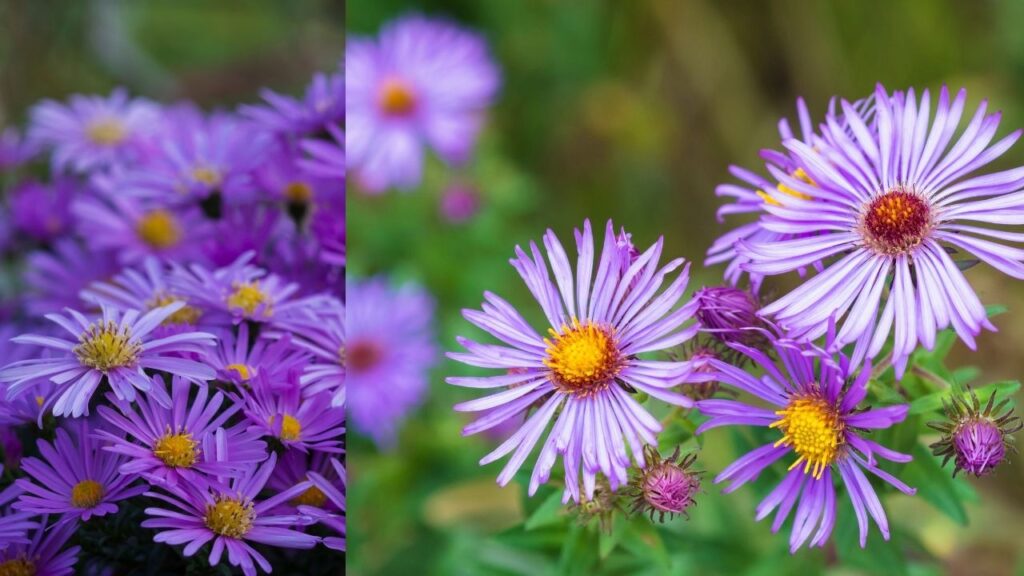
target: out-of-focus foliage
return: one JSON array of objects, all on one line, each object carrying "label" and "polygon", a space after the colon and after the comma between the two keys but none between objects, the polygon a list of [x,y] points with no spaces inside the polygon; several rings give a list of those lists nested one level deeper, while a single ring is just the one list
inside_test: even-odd
[{"label": "out-of-focus foliage", "polygon": [[[776,121],[793,116],[796,96],[806,97],[813,114],[822,115],[832,94],[854,99],[868,94],[879,80],[891,89],[967,86],[972,100],[983,96],[1004,113],[1004,133],[1024,125],[1024,4],[1017,2],[716,2],[705,0],[462,2],[423,1],[420,11],[449,17],[486,35],[504,72],[504,89],[472,163],[456,171],[431,163],[421,189],[369,198],[353,186],[349,197],[350,271],[355,277],[385,273],[423,283],[438,299],[438,337],[443,347],[454,350],[454,335],[482,336],[460,316],[459,309],[478,307],[484,289],[499,292],[540,327],[541,314],[508,261],[514,246],[537,238],[550,226],[563,238],[587,216],[599,223],[612,216],[644,247],[664,234],[667,257],[683,256],[696,262],[691,288],[720,283],[720,269],[700,269],[705,249],[723,229],[715,221],[714,185],[728,179],[728,164],[759,167],[758,150],[777,143]],[[690,521],[678,519],[657,527],[644,518],[615,524],[609,536],[577,525],[558,503],[560,491],[549,487],[526,500],[525,479],[502,490],[492,483],[501,465],[476,465],[495,444],[484,437],[463,438],[459,431],[467,421],[450,407],[472,395],[443,383],[442,377],[465,370],[448,361],[438,368],[426,403],[406,422],[396,450],[380,453],[366,440],[350,433],[350,569],[353,574],[913,574],[1024,574],[1023,460],[1016,456],[995,475],[979,480],[950,479],[951,466],[941,470],[923,446],[937,439],[923,423],[937,417],[933,383],[912,373],[903,384],[918,400],[908,421],[878,441],[916,456],[898,475],[920,490],[915,498],[887,492],[883,500],[895,528],[888,545],[873,531],[866,552],[856,547],[856,523],[843,494],[832,546],[789,555],[785,537],[772,535],[768,522],[754,523],[754,506],[778,479],[770,469],[756,485],[723,497],[709,478],[762,440],[754,431],[715,430],[705,435],[698,465],[709,472]],[[967,274],[983,301],[1004,303],[1014,313],[993,318],[1000,332],[981,336],[976,354],[956,343],[945,365],[980,367],[943,372],[940,355],[921,360],[948,381],[983,384],[1019,379],[1024,367],[1018,347],[1024,336],[1024,288],[980,265]],[[409,10],[403,1],[353,2],[348,18],[348,34],[375,34],[382,23]],[[452,184],[475,186],[481,196],[479,214],[463,224],[448,223],[439,212],[440,197]],[[694,445],[684,419],[662,434],[664,448]],[[1022,164],[1024,149],[1018,144],[995,167]],[[781,294],[795,278],[770,280],[767,294]],[[1001,394],[1016,389],[1010,384],[997,386]]]}]

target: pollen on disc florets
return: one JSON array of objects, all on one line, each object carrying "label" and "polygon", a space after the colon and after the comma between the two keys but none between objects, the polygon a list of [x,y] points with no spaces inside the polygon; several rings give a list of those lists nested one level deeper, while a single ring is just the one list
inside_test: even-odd
[{"label": "pollen on disc florets", "polygon": [[244,536],[251,530],[256,516],[253,503],[234,498],[219,498],[212,504],[207,504],[204,517],[204,523],[209,529],[217,534],[234,538],[240,538]]},{"label": "pollen on disc florets", "polygon": [[388,78],[381,83],[378,95],[378,101],[381,111],[390,116],[406,116],[412,113],[417,105],[417,98],[412,88],[407,81],[399,78]]},{"label": "pollen on disc florets", "polygon": [[105,493],[105,489],[102,484],[94,480],[86,479],[77,483],[72,487],[71,500],[72,505],[78,508],[85,509],[94,507],[100,503]]},{"label": "pollen on disc florets", "polygon": [[173,433],[169,430],[154,444],[153,453],[168,466],[174,468],[189,468],[194,465],[199,455],[199,442],[193,439],[192,434],[185,432]]},{"label": "pollen on disc florets", "polygon": [[136,230],[139,237],[148,245],[158,249],[167,248],[177,245],[182,237],[182,231],[179,222],[172,212],[162,209],[157,209],[148,212],[141,217],[136,225]]},{"label": "pollen on disc florets", "polygon": [[38,573],[34,562],[24,556],[0,562],[0,576],[34,576]]},{"label": "pollen on disc florets", "polygon": [[933,225],[932,212],[928,202],[923,196],[908,188],[898,186],[872,199],[865,207],[860,220],[861,233],[866,244],[878,254],[895,255],[908,253],[922,242],[927,236]]},{"label": "pollen on disc florets", "polygon": [[782,445],[789,446],[798,455],[798,459],[790,466],[790,470],[803,463],[805,473],[810,473],[816,478],[820,478],[826,468],[836,460],[845,443],[845,423],[834,406],[823,398],[815,394],[794,396],[783,410],[775,411],[780,419],[770,424],[770,428],[778,428],[784,436],[775,443],[776,447]]},{"label": "pollen on disc florets", "polygon": [[547,347],[544,363],[551,371],[551,381],[560,391],[582,395],[592,394],[605,389],[624,367],[625,359],[619,349],[613,330],[588,321],[583,323],[573,319],[572,325],[563,325],[561,331],[549,330],[551,337],[544,340]]},{"label": "pollen on disc florets", "polygon": [[261,289],[257,280],[253,282],[241,282],[233,284],[233,291],[226,297],[226,303],[230,309],[238,309],[250,315],[254,313],[261,305],[264,306],[264,310],[269,312],[271,301],[270,296]]},{"label": "pollen on disc florets", "polygon": [[115,118],[102,118],[94,121],[89,124],[86,129],[87,136],[92,143],[102,146],[114,146],[121,143],[127,137],[127,132],[122,122]]},{"label": "pollen on disc florets", "polygon": [[130,331],[126,328],[121,328],[113,321],[93,323],[79,338],[79,344],[73,348],[73,353],[83,365],[105,372],[110,369],[135,365],[142,347],[132,339]]}]

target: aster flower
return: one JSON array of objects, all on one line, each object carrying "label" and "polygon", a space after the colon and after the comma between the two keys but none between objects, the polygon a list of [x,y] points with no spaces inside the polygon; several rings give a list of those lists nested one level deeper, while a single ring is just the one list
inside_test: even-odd
[{"label": "aster flower", "polygon": [[55,170],[71,169],[77,172],[86,172],[134,159],[138,156],[140,141],[159,117],[157,107],[148,101],[130,98],[124,89],[115,89],[109,97],[73,95],[65,105],[48,99],[31,109],[29,139],[53,150],[52,161]]},{"label": "aster flower", "polygon": [[929,123],[930,97],[926,89],[919,101],[914,91],[888,93],[879,85],[874,96],[874,122],[870,123],[848,103],[842,102],[844,125],[831,115],[822,126],[822,143],[815,149],[796,139],[784,143],[814,185],[772,169],[777,181],[807,197],[787,199],[782,206],[765,205],[764,228],[806,237],[768,242],[749,240],[738,247],[748,260],[745,269],[762,274],[779,274],[819,261],[833,261],[825,270],[761,310],[793,335],[813,340],[825,332],[830,314],[841,319],[835,346],[854,344],[853,361],[877,355],[893,332],[892,358],[898,377],[902,376],[908,357],[919,343],[931,349],[937,331],[950,326],[971,349],[982,328],[994,330],[978,298],[949,252],[970,254],[1015,278],[1024,278],[1024,250],[1008,245],[1024,238],[1020,233],[988,227],[1024,224],[1017,191],[1024,185],[1024,176],[1019,168],[978,176],[977,171],[1005,152],[1021,135],[1019,130],[991,144],[1001,115],[988,115],[983,101],[955,144],[950,145],[964,109],[966,94],[962,89],[952,102],[946,88],[941,89],[934,119]]},{"label": "aster flower", "polygon": [[[10,545],[24,544],[30,542],[27,536],[28,532],[39,525],[33,519],[36,515],[32,513],[20,512],[11,512],[0,508],[0,561],[7,555],[3,552],[12,546]],[[0,571],[4,566],[3,562],[0,562]]]},{"label": "aster flower", "polygon": [[338,299],[326,299],[320,307],[309,309],[279,323],[281,327],[288,330],[294,337],[292,343],[313,355],[314,361],[307,364],[300,379],[304,395],[308,396],[326,392],[330,392],[333,406],[342,406],[345,402],[346,389],[345,382],[345,305]]},{"label": "aster flower", "polygon": [[44,242],[52,240],[66,231],[70,222],[70,213],[69,209],[72,198],[78,191],[75,182],[68,178],[61,178],[50,184],[45,184],[35,181],[27,181],[20,184],[10,191],[8,199],[11,215],[11,222],[16,229],[36,240]]},{"label": "aster flower", "polygon": [[82,308],[83,302],[79,296],[80,290],[97,281],[107,279],[117,271],[115,256],[106,252],[87,250],[76,239],[65,237],[57,240],[50,250],[40,250],[32,252],[27,256],[24,277],[27,288],[25,299],[26,310],[33,315],[38,316],[66,308]]},{"label": "aster flower", "polygon": [[32,160],[39,153],[39,148],[38,143],[24,139],[16,128],[10,127],[6,127],[0,134],[0,170],[10,170],[18,167]]},{"label": "aster flower", "polygon": [[424,144],[429,144],[443,161],[452,164],[464,162],[472,151],[486,110],[495,98],[500,82],[500,76],[483,38],[452,23],[415,16],[406,16],[386,25],[377,39],[350,39],[346,45],[345,68],[348,76],[346,95],[347,117],[346,152],[349,163],[366,189],[375,192],[391,187],[408,188],[416,186],[421,178]]},{"label": "aster flower", "polygon": [[453,185],[446,188],[442,195],[439,206],[440,213],[445,220],[452,224],[460,224],[469,220],[480,211],[480,194],[474,187],[466,185]]},{"label": "aster flower", "polygon": [[144,369],[168,371],[194,382],[205,381],[214,377],[213,369],[193,360],[172,356],[183,353],[201,353],[204,347],[214,345],[214,335],[203,332],[188,332],[156,339],[147,338],[154,329],[184,306],[184,302],[175,302],[141,314],[133,309],[122,313],[103,305],[100,319],[91,321],[77,311],[68,309],[68,316],[50,314],[45,317],[73,335],[76,340],[31,334],[15,337],[11,342],[41,346],[54,350],[58,355],[51,358],[28,359],[12,363],[0,370],[0,381],[8,385],[7,398],[16,397],[30,389],[36,382],[47,379],[57,385],[57,392],[46,401],[44,409],[52,408],[55,416],[78,417],[89,412],[89,402],[100,383],[105,380],[119,400],[129,402],[135,401],[136,390],[152,394],[158,402],[168,406],[170,400],[159,387],[153,387]]},{"label": "aster flower", "polygon": [[321,261],[328,265],[342,267],[346,266],[347,253],[345,207],[344,198],[336,201],[326,201],[317,204],[310,219],[309,230],[319,245],[319,253]]},{"label": "aster flower", "polygon": [[134,485],[137,476],[119,474],[118,469],[125,461],[118,455],[102,450],[85,418],[56,430],[56,437],[53,443],[39,439],[37,443],[41,458],[29,457],[22,460],[22,469],[29,478],[17,479],[16,484],[24,493],[14,505],[16,509],[39,514],[61,514],[58,524],[79,520],[83,521],[117,512],[117,502],[140,494],[146,490],[146,485]]},{"label": "aster flower", "polygon": [[246,576],[257,575],[256,565],[266,572],[271,572],[271,565],[262,554],[248,543],[252,542],[285,548],[308,549],[316,545],[320,538],[290,528],[295,525],[307,523],[308,517],[301,515],[280,515],[269,512],[280,504],[294,498],[310,487],[310,482],[304,482],[262,501],[255,500],[276,466],[277,454],[271,454],[270,458],[260,466],[251,468],[248,474],[231,480],[230,485],[220,488],[213,486],[201,489],[185,484],[166,493],[148,492],[147,496],[163,501],[170,508],[150,507],[144,511],[150,518],[142,522],[142,527],[158,530],[153,541],[173,545],[184,545],[183,554],[189,558],[206,544],[211,543],[209,559],[211,566],[218,564],[226,550],[229,564],[240,567]]},{"label": "aster flower", "polygon": [[[761,520],[778,508],[772,527],[773,532],[779,530],[793,508],[797,507],[790,543],[791,553],[809,541],[809,546],[824,546],[835,523],[836,497],[832,478],[838,475],[847,488],[859,524],[861,546],[865,547],[868,530],[867,515],[871,515],[885,540],[889,538],[888,522],[875,490],[864,474],[866,470],[906,494],[912,494],[916,491],[877,466],[876,456],[895,462],[909,462],[911,457],[886,448],[864,436],[868,431],[888,428],[906,418],[908,405],[897,405],[858,411],[857,406],[865,397],[872,367],[868,361],[855,376],[847,357],[840,355],[837,359],[819,347],[771,335],[771,343],[783,369],[778,368],[764,352],[739,343],[729,344],[765,373],[760,379],[720,360],[712,360],[717,380],[757,397],[771,406],[764,408],[733,400],[705,400],[697,402],[697,408],[710,418],[697,429],[697,435],[716,427],[731,425],[763,426],[778,431],[779,440],[754,450],[736,460],[715,478],[715,483],[730,482],[722,491],[728,493],[755,479],[767,467],[785,457],[796,456],[783,480],[757,507],[757,519]],[[828,335],[826,349],[834,345],[834,329]]]},{"label": "aster flower", "polygon": [[137,263],[150,256],[156,256],[164,258],[195,259],[199,254],[200,243],[207,232],[204,218],[198,209],[173,209],[127,197],[104,199],[92,197],[78,199],[71,207],[76,220],[76,229],[92,250],[113,252],[122,264],[130,265]]},{"label": "aster flower", "polygon": [[660,522],[664,522],[665,516],[671,517],[680,514],[688,517],[688,509],[695,504],[696,493],[700,491],[700,482],[699,473],[689,469],[697,458],[693,453],[681,457],[678,446],[671,457],[663,460],[657,450],[648,444],[645,448],[645,455],[649,466],[645,469],[641,469],[631,483],[631,489],[634,500],[631,507],[631,513],[646,511],[653,522],[656,513]]},{"label": "aster flower", "polygon": [[318,131],[328,124],[343,120],[345,109],[345,79],[342,73],[333,74],[319,73],[314,76],[302,100],[279,94],[269,89],[261,90],[261,96],[267,105],[247,105],[241,107],[241,113],[266,130],[283,135],[299,135]]},{"label": "aster flower", "polygon": [[995,393],[991,394],[984,410],[976,392],[972,390],[969,397],[957,395],[952,396],[950,402],[943,402],[947,420],[943,422],[929,422],[929,426],[941,432],[943,436],[941,440],[931,445],[934,455],[944,456],[943,466],[954,458],[954,477],[962,470],[977,477],[990,474],[1004,459],[1008,451],[1015,451],[1012,434],[1024,428],[1021,418],[1014,415],[1012,407],[1007,409],[1010,398],[1004,398],[999,404],[995,404]]},{"label": "aster flower", "polygon": [[[134,405],[121,405],[118,412],[106,406],[98,407],[99,415],[110,424],[109,430],[99,430],[96,436],[107,441],[106,450],[125,456],[124,462],[119,468],[120,473],[127,475],[140,475],[151,483],[173,487],[180,482],[201,486],[208,478],[227,477],[244,472],[249,465],[263,461],[267,456],[266,445],[257,435],[247,432],[245,423],[228,426],[228,420],[242,408],[236,401],[224,406],[225,395],[219,391],[211,396],[207,385],[196,386],[194,398],[190,399],[193,384],[177,376],[172,381],[171,408],[166,408],[144,396]],[[154,377],[153,387],[164,388],[163,379]]]},{"label": "aster flower", "polygon": [[394,441],[397,430],[407,413],[421,402],[429,386],[429,372],[436,361],[436,353],[432,332],[434,305],[432,298],[420,288],[408,284],[396,289],[390,288],[384,277],[349,283],[346,323],[347,338],[340,350],[344,352],[346,405],[355,429],[371,436],[380,446],[388,446]]},{"label": "aster flower", "polygon": [[218,336],[218,346],[206,356],[205,362],[215,369],[219,380],[239,385],[250,383],[255,377],[263,375],[270,386],[275,390],[282,385],[287,386],[286,382],[291,374],[302,371],[309,362],[309,357],[299,348],[293,345],[289,337],[273,340],[258,336],[256,330],[250,328],[249,323],[240,323],[235,330],[222,329]]},{"label": "aster flower", "polygon": [[[27,575],[38,576],[65,576],[73,574],[80,546],[65,547],[68,541],[77,529],[77,524],[69,522],[52,526],[47,526],[48,516],[43,516],[41,525],[33,531],[24,543],[13,543],[4,550],[0,544],[0,574],[15,576]],[[2,535],[0,535],[0,542],[4,542]]]},{"label": "aster flower", "polygon": [[265,373],[252,378],[251,390],[245,391],[245,404],[244,413],[251,423],[250,431],[274,437],[288,448],[294,448],[300,451],[314,450],[341,453],[341,441],[344,435],[345,409],[332,406],[328,395],[324,394],[303,398],[301,388],[296,380],[288,387],[272,387]]},{"label": "aster flower", "polygon": [[703,329],[716,339],[724,343],[736,341],[754,345],[762,340],[760,331],[755,330],[763,325],[757,314],[759,305],[757,298],[749,291],[729,286],[703,287],[693,295],[698,304],[696,316]]},{"label": "aster flower", "polygon": [[346,520],[344,514],[346,507],[345,491],[346,483],[346,474],[343,464],[336,458],[331,458],[329,462],[334,471],[334,474],[311,471],[307,473],[309,480],[313,483],[313,487],[307,490],[306,494],[315,489],[314,497],[318,499],[322,496],[324,500],[321,504],[300,503],[298,509],[301,513],[305,513],[341,536],[331,536],[323,538],[324,545],[331,549],[343,551],[346,549]]},{"label": "aster flower", "polygon": [[311,177],[322,179],[343,185],[346,177],[345,146],[345,136],[340,126],[330,124],[325,127],[330,139],[319,139],[311,138],[302,141],[301,147],[309,157],[299,160],[298,165]]},{"label": "aster flower", "polygon": [[[166,318],[160,326],[195,326],[202,317],[202,310],[189,304],[186,298],[174,292],[169,283],[169,268],[156,257],[148,257],[136,268],[129,268],[114,276],[108,281],[94,283],[81,292],[81,296],[83,300],[124,310],[129,309],[147,311],[176,302],[183,302],[185,305]],[[154,332],[161,332],[158,327]]]},{"label": "aster flower", "polygon": [[288,228],[280,210],[263,204],[241,204],[243,205],[225,206],[219,220],[209,223],[209,232],[202,243],[201,252],[204,261],[215,267],[226,267],[249,252],[255,254],[264,252],[266,247],[276,238],[283,238],[285,242],[296,242],[294,228]]},{"label": "aster flower", "polygon": [[[497,393],[456,405],[456,410],[472,412],[491,411],[465,428],[464,435],[483,431],[523,412],[539,400],[542,404],[514,435],[480,461],[483,465],[513,453],[497,480],[505,486],[514,476],[549,425],[553,424],[535,465],[528,490],[531,495],[546,481],[560,453],[565,467],[565,500],[581,501],[580,472],[582,468],[583,500],[593,500],[598,472],[608,478],[612,491],[628,482],[629,447],[638,466],[644,467],[643,444],[656,444],[661,425],[629,394],[636,390],[676,406],[691,407],[693,400],[671,389],[695,376],[689,362],[645,360],[637,355],[673,348],[695,336],[698,326],[683,327],[697,309],[694,301],[677,308],[686,290],[689,266],[680,257],[658,269],[664,239],[634,258],[632,244],[617,237],[609,220],[595,276],[594,267],[595,246],[590,224],[588,220],[575,234],[578,256],[575,279],[572,266],[560,242],[550,229],[543,239],[555,279],[553,283],[538,246],[531,242],[530,255],[518,247],[512,262],[547,317],[549,338],[542,338],[509,303],[487,292],[482,311],[464,310],[466,319],[501,341],[503,345],[483,344],[461,337],[457,340],[468,352],[447,354],[450,358],[472,366],[519,371],[498,376],[447,378],[448,383],[473,388],[506,388]],[[665,279],[682,266],[682,272],[659,294]]]},{"label": "aster flower", "polygon": [[[298,284],[287,282],[282,278],[250,264],[255,255],[250,252],[243,255],[227,266],[213,271],[197,264],[187,267],[176,265],[173,277],[174,288],[188,298],[204,306],[206,310],[224,322],[237,324],[243,320],[259,322],[269,322],[282,313],[286,314],[290,307],[288,300],[298,289]],[[208,318],[211,323],[216,318]]]}]

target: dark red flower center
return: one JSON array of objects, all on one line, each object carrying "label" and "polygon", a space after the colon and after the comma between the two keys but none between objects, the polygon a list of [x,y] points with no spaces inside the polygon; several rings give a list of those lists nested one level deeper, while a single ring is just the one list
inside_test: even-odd
[{"label": "dark red flower center", "polygon": [[383,351],[376,343],[369,341],[356,341],[349,346],[346,352],[348,369],[358,373],[367,371],[374,367],[381,359],[383,355]]},{"label": "dark red flower center", "polygon": [[892,255],[907,253],[919,244],[927,234],[932,224],[930,207],[924,198],[914,192],[901,187],[897,187],[873,199],[868,205],[862,220],[862,232],[868,245],[877,252]]}]

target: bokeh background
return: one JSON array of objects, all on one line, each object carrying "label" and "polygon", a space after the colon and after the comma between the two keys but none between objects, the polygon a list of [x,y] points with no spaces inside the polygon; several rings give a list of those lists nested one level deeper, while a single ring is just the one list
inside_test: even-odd
[{"label": "bokeh background", "polygon": [[[819,118],[833,94],[855,99],[868,94],[879,80],[890,89],[967,87],[970,110],[984,97],[1004,113],[1002,135],[1024,124],[1024,3],[1012,1],[721,2],[702,0],[461,2],[422,1],[418,11],[449,17],[486,35],[504,72],[504,88],[473,161],[456,171],[431,163],[423,186],[407,194],[365,195],[353,186],[349,192],[350,278],[388,273],[396,283],[415,281],[427,287],[437,299],[437,334],[442,351],[453,349],[455,334],[475,334],[458,310],[478,307],[486,288],[500,293],[536,321],[540,313],[508,261],[515,245],[538,239],[549,226],[566,242],[585,217],[626,226],[638,247],[665,236],[667,257],[683,256],[696,262],[691,289],[720,282],[721,269],[702,269],[703,254],[714,238],[727,229],[715,221],[714,185],[728,180],[728,164],[759,167],[758,149],[777,145],[776,123],[781,116],[795,117],[794,100],[802,95]],[[614,553],[594,566],[573,549],[602,544],[586,535],[567,540],[565,527],[522,528],[544,498],[526,500],[524,486],[496,487],[493,481],[503,463],[479,467],[476,461],[495,445],[488,437],[461,438],[460,429],[467,421],[450,407],[474,394],[443,383],[444,375],[466,374],[466,368],[441,359],[424,402],[405,422],[397,447],[383,451],[350,430],[349,567],[353,574],[452,574],[635,573],[635,567]],[[772,537],[767,522],[754,523],[755,497],[747,487],[726,499],[710,482],[689,523],[677,521],[660,530],[663,549],[651,544],[650,555],[668,554],[678,574],[886,573],[871,557],[909,553],[891,573],[1024,575],[1024,458],[1017,457],[994,476],[968,483],[965,527],[917,497],[889,496],[884,504],[901,527],[903,548],[877,546],[840,566],[834,549],[788,555],[783,537]],[[978,266],[967,277],[986,304],[1005,303],[1010,312],[995,319],[1000,333],[983,335],[976,354],[957,344],[951,364],[980,366],[978,383],[1019,378],[1024,369],[1024,285]],[[347,34],[375,34],[385,21],[410,11],[406,2],[375,0],[350,5]],[[477,190],[480,210],[465,222],[453,223],[441,215],[441,198],[459,185]],[[701,455],[703,466],[717,472],[737,455],[726,440],[727,432],[711,431]],[[1024,164],[1024,146],[1017,144],[996,167]],[[792,282],[773,279],[766,289],[779,293]],[[844,495],[839,514],[852,514]]]}]

